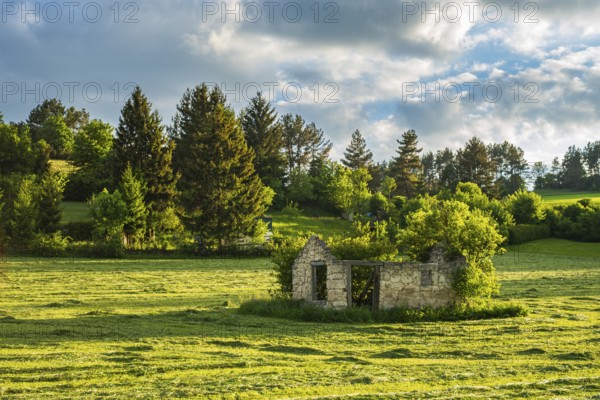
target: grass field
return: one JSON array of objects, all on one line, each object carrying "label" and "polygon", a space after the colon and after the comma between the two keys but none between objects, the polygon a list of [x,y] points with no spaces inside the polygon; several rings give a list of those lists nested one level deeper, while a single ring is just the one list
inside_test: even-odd
[{"label": "grass field", "polygon": [[347,235],[353,233],[353,228],[352,223],[339,217],[331,216],[316,217],[304,215],[292,216],[279,212],[268,212],[273,219],[273,227],[274,231],[285,236],[296,236],[299,234],[318,233],[322,239],[337,235]]},{"label": "grass field", "polygon": [[83,202],[73,202],[66,201],[62,202],[63,212],[62,222],[64,223],[69,222],[84,221],[90,219],[89,213],[89,207],[87,203]]},{"label": "grass field", "polygon": [[568,204],[573,203],[580,199],[587,198],[591,199],[596,202],[600,201],[600,192],[576,192],[564,189],[540,189],[535,192],[541,195],[545,203],[551,204],[568,203]]},{"label": "grass field", "polygon": [[495,259],[503,286],[501,299],[514,299],[529,306],[530,316],[516,319],[444,323],[383,324],[316,324],[238,315],[235,306],[245,299],[267,295],[267,290],[275,286],[268,260],[134,260],[102,261],[9,259],[1,265],[6,277],[0,284],[0,399],[60,399],[265,398],[331,398],[351,395],[358,399],[479,398],[597,399],[600,391],[600,245],[544,240],[515,247]]},{"label": "grass field", "polygon": [[[329,216],[319,217],[303,215],[295,216],[290,216],[280,212],[270,212],[267,214],[273,218],[273,230],[284,235],[291,235],[304,234],[312,232],[317,233],[324,238],[336,235],[343,235],[346,233],[353,232],[352,224],[348,221],[334,216]],[[62,222],[68,222],[86,220],[91,219],[88,213],[89,207],[86,203],[80,202],[63,202],[63,215]]]}]

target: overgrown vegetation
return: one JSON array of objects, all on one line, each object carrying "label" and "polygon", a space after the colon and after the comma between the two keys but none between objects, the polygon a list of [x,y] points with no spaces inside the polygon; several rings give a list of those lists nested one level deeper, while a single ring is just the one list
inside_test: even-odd
[{"label": "overgrown vegetation", "polygon": [[306,303],[301,300],[279,299],[271,299],[267,300],[252,300],[241,304],[238,312],[242,314],[276,318],[290,319],[307,322],[329,323],[333,322],[342,323],[404,323],[427,322],[473,320],[518,317],[526,316],[528,312],[525,306],[508,303],[499,303],[471,305],[456,305],[438,308],[425,308],[421,309],[397,308],[378,310],[374,311],[365,307],[357,307],[346,309],[332,309]]}]

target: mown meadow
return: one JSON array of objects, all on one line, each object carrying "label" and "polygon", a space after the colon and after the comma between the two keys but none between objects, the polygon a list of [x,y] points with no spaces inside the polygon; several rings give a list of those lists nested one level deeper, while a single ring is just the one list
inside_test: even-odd
[{"label": "mown meadow", "polygon": [[545,203],[550,205],[563,204],[569,204],[574,203],[581,199],[586,198],[590,199],[595,202],[600,201],[600,192],[583,192],[573,191],[565,189],[537,189],[535,192],[541,195]]},{"label": "mown meadow", "polygon": [[236,307],[246,299],[266,297],[275,284],[269,259],[158,259],[88,260],[3,258],[0,309],[0,398],[5,399],[60,399],[259,398],[338,398],[346,396],[363,399],[428,398],[516,398],[597,399],[600,393],[600,246],[549,239],[513,247],[495,260],[503,287],[499,301],[512,300],[528,305],[528,317],[479,321],[395,324],[324,324],[239,315]]}]

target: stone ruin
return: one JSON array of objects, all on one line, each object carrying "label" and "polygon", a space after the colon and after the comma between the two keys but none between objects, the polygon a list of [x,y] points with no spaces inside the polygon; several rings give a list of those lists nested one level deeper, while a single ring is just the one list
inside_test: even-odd
[{"label": "stone ruin", "polygon": [[[458,299],[452,286],[453,274],[465,265],[464,259],[449,262],[444,259],[444,253],[441,246],[436,246],[431,253],[429,263],[378,261],[339,260],[331,254],[325,243],[316,236],[312,236],[295,260],[292,270],[292,284],[293,298],[335,309],[349,308],[355,305],[366,305],[375,310],[397,307],[417,308],[430,307],[436,308],[452,304]],[[361,272],[363,277],[368,276],[367,280],[362,279],[361,287],[352,287],[353,275]]]}]

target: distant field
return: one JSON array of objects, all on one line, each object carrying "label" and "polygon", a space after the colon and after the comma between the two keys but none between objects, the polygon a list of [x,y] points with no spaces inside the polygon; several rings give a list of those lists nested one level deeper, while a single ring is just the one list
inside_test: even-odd
[{"label": "distant field", "polygon": [[10,258],[0,267],[7,275],[0,282],[0,398],[5,399],[282,399],[450,399],[596,399],[600,389],[600,244],[583,244],[557,240],[544,240],[509,248],[507,253],[495,258],[502,286],[500,301],[514,299],[529,306],[530,315],[524,318],[458,322],[391,324],[327,324],[290,321],[237,314],[237,305],[246,298],[267,296],[267,291],[276,287],[269,260],[43,260]]},{"label": "distant field", "polygon": [[569,190],[553,189],[540,189],[535,192],[541,195],[545,203],[551,204],[566,203],[573,203],[581,199],[585,198],[589,198],[595,201],[600,201],[600,192],[574,192]]},{"label": "distant field", "polygon": [[320,217],[312,217],[303,215],[297,216],[289,216],[279,212],[271,212],[267,213],[273,218],[273,230],[285,236],[312,233],[318,234],[321,238],[325,238],[337,235],[344,235],[353,232],[352,223],[341,218],[332,216]]},{"label": "distant field", "polygon": [[91,218],[88,213],[89,207],[86,202],[71,202],[66,201],[62,202],[63,210],[63,214],[62,221],[63,223],[88,220]]},{"label": "distant field", "polygon": [[[325,217],[295,216],[289,216],[285,215],[280,212],[270,212],[267,214],[273,218],[273,227],[276,232],[285,235],[305,234],[311,232],[318,234],[323,238],[325,238],[336,235],[342,235],[353,231],[352,223],[343,219],[329,216]],[[63,222],[81,221],[90,219],[88,212],[89,206],[83,202],[63,202]]]}]

